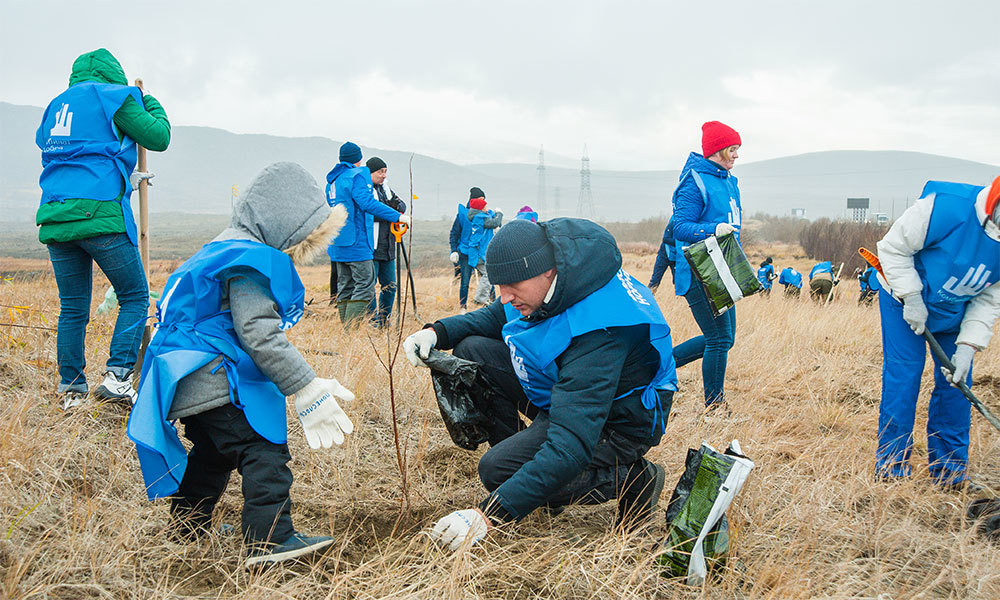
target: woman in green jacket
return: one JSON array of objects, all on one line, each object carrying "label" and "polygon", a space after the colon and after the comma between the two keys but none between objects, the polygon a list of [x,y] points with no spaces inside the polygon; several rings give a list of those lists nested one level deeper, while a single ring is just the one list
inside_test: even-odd
[{"label": "woman in green jacket", "polygon": [[84,344],[90,310],[93,262],[97,263],[116,291],[120,307],[111,341],[104,381],[94,392],[101,398],[134,401],[135,391],[130,383],[148,307],[148,288],[137,247],[137,232],[129,201],[133,187],[148,174],[134,172],[138,144],[155,151],[165,151],[170,141],[170,127],[166,114],[156,99],[135,87],[129,87],[122,66],[108,50],[100,49],[79,56],[74,62],[68,88],[49,103],[35,138],[42,153],[41,202],[36,215],[40,241],[47,245],[59,291],[60,305],[57,340],[57,356],[60,380],[58,391],[64,395],[64,409],[81,404],[87,392]]}]

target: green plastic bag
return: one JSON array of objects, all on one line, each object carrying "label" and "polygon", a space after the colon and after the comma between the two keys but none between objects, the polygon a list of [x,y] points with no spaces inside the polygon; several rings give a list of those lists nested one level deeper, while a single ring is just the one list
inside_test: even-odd
[{"label": "green plastic bag", "polygon": [[726,511],[746,480],[754,466],[753,462],[743,454],[738,441],[734,439],[725,453],[720,453],[704,442],[699,450],[689,449],[684,471],[673,493],[666,512],[668,531],[663,547],[663,553],[657,557],[657,562],[666,568],[661,574],[666,577],[686,577],[687,585],[702,585],[709,566],[717,566],[724,563],[729,550],[729,527]]},{"label": "green plastic bag", "polygon": [[692,272],[704,289],[714,314],[718,316],[734,305],[739,299],[761,291],[763,287],[756,277],[756,273],[747,259],[734,234],[730,233],[722,236],[713,236],[684,248],[683,252]]}]

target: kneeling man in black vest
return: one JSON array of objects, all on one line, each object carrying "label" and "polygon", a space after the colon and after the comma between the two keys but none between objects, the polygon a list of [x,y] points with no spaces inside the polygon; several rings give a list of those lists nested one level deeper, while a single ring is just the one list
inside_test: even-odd
[{"label": "kneeling man in black vest", "polygon": [[[493,525],[521,519],[540,506],[556,510],[568,504],[595,504],[618,499],[618,524],[631,530],[650,519],[664,484],[664,468],[642,458],[661,438],[677,386],[669,327],[649,290],[621,268],[622,256],[611,233],[588,220],[562,218],[545,222],[513,221],[499,230],[486,251],[486,267],[490,281],[499,286],[499,300],[477,311],[441,319],[405,339],[404,348],[410,362],[419,367],[432,349],[453,349],[456,356],[478,363],[496,398],[491,409],[490,449],[479,462],[479,477],[489,493],[477,507],[451,513],[436,522],[431,535],[453,549],[482,540]],[[532,421],[525,427],[521,414]]]}]

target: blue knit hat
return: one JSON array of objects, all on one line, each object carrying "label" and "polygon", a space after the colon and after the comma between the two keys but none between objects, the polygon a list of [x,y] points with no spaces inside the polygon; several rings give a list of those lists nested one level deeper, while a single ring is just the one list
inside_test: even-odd
[{"label": "blue knit hat", "polygon": [[537,223],[525,220],[515,220],[500,228],[488,246],[485,259],[487,272],[490,283],[497,285],[507,285],[526,280],[541,274],[555,267],[556,263],[553,248],[544,231]]},{"label": "blue knit hat", "polygon": [[356,144],[352,142],[346,142],[340,147],[339,154],[339,160],[342,162],[347,162],[353,164],[362,161],[362,152],[360,147]]}]

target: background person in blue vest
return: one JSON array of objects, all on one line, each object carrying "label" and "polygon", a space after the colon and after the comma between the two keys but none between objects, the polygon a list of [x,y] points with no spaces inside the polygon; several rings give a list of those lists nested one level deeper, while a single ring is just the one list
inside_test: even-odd
[{"label": "background person in blue vest", "polygon": [[[500,286],[499,300],[477,311],[440,320],[407,338],[403,344],[409,360],[419,366],[432,348],[453,349],[455,356],[477,362],[497,395],[489,437],[490,449],[479,462],[479,476],[489,495],[475,508],[453,512],[436,523],[433,534],[455,550],[468,538],[478,542],[493,524],[522,519],[538,507],[558,508],[571,503],[592,504],[618,499],[618,522],[632,528],[646,521],[656,506],[664,481],[664,469],[642,458],[661,438],[676,387],[669,329],[650,291],[621,269],[621,255],[611,234],[589,220],[561,218],[538,224],[516,219],[499,230],[487,251],[486,263],[491,279]],[[525,429],[520,414],[533,420]]]},{"label": "background person in blue vest", "polygon": [[[702,155],[692,152],[682,170],[679,184],[673,195],[673,230],[677,255],[683,257],[683,247],[710,237],[733,233],[738,237],[741,226],[741,206],[737,178],[731,174],[741,143],[740,135],[733,129],[717,121],[705,122],[702,127]],[[718,316],[714,316],[702,286],[697,283],[686,260],[676,262],[675,283],[675,294],[684,296],[703,335],[683,342],[674,351],[678,363],[683,364],[701,355],[706,409],[711,410],[724,407],[726,399],[724,387],[728,353],[735,341],[736,313],[733,307]]]},{"label": "background person in blue vest", "polygon": [[[373,315],[373,323],[380,328],[387,323],[392,310],[397,288],[396,275],[396,241],[390,229],[392,223],[376,215],[375,222],[373,261],[376,279],[380,287],[378,296],[373,298],[368,308]],[[372,157],[365,163],[371,174],[376,199],[381,203],[402,214],[406,213],[406,205],[385,182],[387,175],[387,165],[380,157]]]},{"label": "background person in blue vest", "polygon": [[781,272],[777,283],[784,285],[784,292],[786,296],[798,297],[801,293],[802,281],[802,274],[792,267],[786,267]]},{"label": "background person in blue vest", "polygon": [[669,268],[672,278],[675,278],[676,260],[677,252],[673,235],[673,218],[668,223],[665,228],[655,261],[653,271],[648,286],[651,291],[655,294],[665,273]]},{"label": "background person in blue vest", "polygon": [[856,273],[859,283],[860,291],[858,303],[860,305],[871,306],[878,293],[880,286],[875,268],[870,266],[864,270],[858,269]]},{"label": "background person in blue vest", "polygon": [[[283,561],[333,544],[333,538],[304,536],[293,529],[289,493],[292,480],[286,428],[286,396],[295,395],[295,408],[311,449],[341,444],[354,427],[336,401],[353,401],[353,394],[333,379],[320,379],[283,333],[297,322],[304,310],[304,290],[293,261],[302,263],[321,253],[347,218],[344,207],[329,208],[315,179],[297,163],[277,163],[265,168],[235,205],[230,226],[172,273],[157,308],[158,324],[145,356],[137,402],[128,424],[128,435],[136,444],[149,499],[170,497],[174,535],[185,538],[200,535],[210,526],[212,513],[235,468],[243,477],[242,533],[252,547],[246,565]],[[180,419],[193,446],[186,454],[171,421]]]},{"label": "background person in blue vest", "polygon": [[774,270],[772,257],[767,257],[760,265],[760,267],[757,271],[757,278],[764,287],[762,295],[766,296],[770,294],[773,280],[777,278]]},{"label": "background person in blue vest", "polygon": [[809,274],[810,297],[815,301],[820,302],[826,302],[832,292],[834,286],[839,284],[839,280],[834,275],[831,261],[823,261],[814,265]]},{"label": "background person in blue vest", "polygon": [[525,205],[520,208],[515,216],[516,219],[528,220],[532,222],[538,222],[538,213],[532,209],[529,205]]},{"label": "background person in blue vest", "polygon": [[966,488],[971,405],[951,383],[964,380],[970,387],[973,357],[989,343],[1000,305],[1000,234],[1000,177],[989,188],[955,183],[928,181],[918,201],[904,212],[877,246],[886,284],[879,293],[883,348],[883,379],[878,429],[877,474],[885,479],[909,476],[915,410],[926,353],[923,329],[931,331],[956,367],[954,374],[946,372],[936,358],[927,425],[929,472],[935,481],[949,488]]},{"label": "background person in blue vest", "polygon": [[364,318],[375,295],[375,273],[373,259],[375,245],[374,218],[378,217],[390,223],[397,222],[410,224],[410,217],[376,200],[370,169],[362,165],[362,151],[356,143],[346,142],[339,148],[339,162],[327,175],[327,200],[332,206],[343,205],[347,211],[347,222],[328,249],[328,254],[332,262],[337,263],[337,304],[341,322],[349,326],[356,326]]},{"label": "background person in blue vest", "polygon": [[492,286],[489,282],[483,260],[494,230],[502,225],[503,212],[487,210],[486,206],[485,193],[479,187],[471,187],[470,192],[470,199],[467,204],[458,206],[458,211],[450,231],[449,239],[451,251],[450,261],[460,267],[460,285],[459,292],[460,308],[464,310],[467,306],[469,283],[473,269],[479,273],[480,280],[473,300],[482,304],[488,304],[492,299]]},{"label": "background person in blue vest", "polygon": [[94,392],[99,398],[133,401],[135,392],[130,382],[144,328],[143,322],[148,310],[148,287],[137,247],[138,235],[130,202],[131,192],[148,173],[133,172],[137,159],[137,143],[153,151],[165,151],[170,141],[170,126],[165,112],[155,98],[129,85],[119,61],[104,48],[81,55],[74,61],[68,88],[49,103],[36,134],[36,143],[42,152],[41,201],[36,217],[40,241],[47,246],[59,292],[60,304],[57,339],[58,387],[66,409],[81,404],[89,391],[85,373],[85,336],[90,314],[93,262],[97,263],[115,289],[120,308],[111,339],[104,381]]}]

